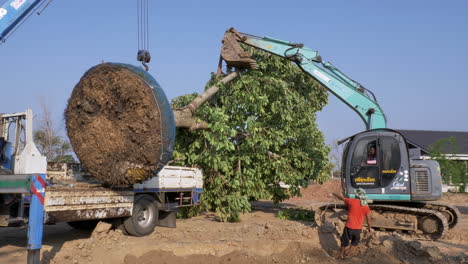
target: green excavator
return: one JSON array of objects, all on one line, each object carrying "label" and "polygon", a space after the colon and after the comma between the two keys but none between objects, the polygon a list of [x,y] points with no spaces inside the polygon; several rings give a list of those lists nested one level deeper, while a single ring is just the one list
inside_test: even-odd
[{"label": "green excavator", "polygon": [[[370,205],[372,212],[372,227],[385,230],[400,230],[412,234],[421,235],[436,239],[440,238],[451,228],[455,227],[461,215],[455,206],[434,202],[442,197],[442,183],[439,165],[435,160],[421,160],[421,148],[409,141],[398,131],[387,128],[386,117],[375,96],[371,91],[347,76],[329,62],[324,62],[318,52],[308,48],[302,44],[285,41],[268,37],[262,37],[239,32],[233,28],[229,28],[224,35],[221,57],[229,68],[244,69],[257,69],[257,63],[240,44],[265,51],[292,61],[301,69],[317,81],[357,113],[365,124],[366,130],[343,140],[338,143],[346,143],[342,158],[341,179],[343,194],[354,199],[357,188],[363,188],[372,201]],[[316,222],[320,225],[327,223],[335,224],[340,221],[346,221],[346,207],[342,204],[324,204],[315,211]]]}]

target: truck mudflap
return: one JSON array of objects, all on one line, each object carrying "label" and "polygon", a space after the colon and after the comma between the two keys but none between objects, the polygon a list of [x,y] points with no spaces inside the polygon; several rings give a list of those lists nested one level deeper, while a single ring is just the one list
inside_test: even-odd
[{"label": "truck mudflap", "polygon": [[175,211],[170,211],[160,210],[158,219],[157,226],[172,228],[176,228],[176,224],[177,212]]},{"label": "truck mudflap", "polygon": [[124,191],[104,189],[89,189],[73,190],[67,189],[55,190],[53,189],[47,190],[47,195],[45,201],[46,223],[66,222],[87,220],[111,218],[124,217],[130,216],[133,208],[134,194],[132,191]]}]

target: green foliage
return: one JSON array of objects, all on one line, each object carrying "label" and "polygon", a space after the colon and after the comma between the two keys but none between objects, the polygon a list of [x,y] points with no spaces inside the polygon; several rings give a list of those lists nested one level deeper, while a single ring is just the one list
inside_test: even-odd
[{"label": "green foliage", "polygon": [[314,216],[313,212],[309,209],[303,208],[286,208],[288,209],[280,210],[277,217],[280,219],[285,220],[289,220],[306,221],[313,222],[314,220]]},{"label": "green foliage", "polygon": [[67,155],[56,156],[52,161],[54,162],[69,163],[76,163],[76,162],[75,158],[71,155],[67,154]]},{"label": "green foliage", "polygon": [[464,190],[464,186],[468,184],[468,165],[466,161],[461,161],[452,159],[443,153],[457,154],[459,153],[459,149],[457,141],[454,137],[448,137],[450,138],[441,139],[432,144],[430,148],[430,157],[438,161],[441,169],[442,176],[444,183],[453,184],[458,184],[462,185]]},{"label": "green foliage", "polygon": [[[325,145],[323,134],[318,130],[316,122],[316,112],[321,110],[328,102],[328,94],[322,86],[289,61],[260,51],[254,51],[252,57],[257,60],[260,69],[243,72],[239,78],[225,85],[220,85],[220,91],[212,99],[197,110],[197,118],[209,122],[209,130],[195,131],[191,132],[183,129],[177,131],[174,159],[178,165],[202,167],[204,175],[204,192],[203,205],[206,209],[215,211],[222,221],[240,221],[240,213],[251,211],[250,201],[261,199],[271,199],[277,202],[299,194],[299,186],[306,186],[309,181],[317,178],[328,163],[329,148]],[[181,107],[189,103],[197,94],[190,94],[173,99],[173,107]],[[208,87],[218,82],[217,76],[213,75],[207,86]],[[280,188],[280,182],[291,185],[289,189]]]},{"label": "green foliage", "polygon": [[177,213],[177,218],[179,219],[183,219],[190,218],[196,216],[200,213],[201,209],[202,208],[198,205],[196,206],[188,207],[184,207],[178,208]]},{"label": "green foliage", "polygon": [[322,184],[327,181],[332,179],[333,170],[335,166],[336,165],[332,163],[328,163],[323,168],[315,180],[316,183]]}]

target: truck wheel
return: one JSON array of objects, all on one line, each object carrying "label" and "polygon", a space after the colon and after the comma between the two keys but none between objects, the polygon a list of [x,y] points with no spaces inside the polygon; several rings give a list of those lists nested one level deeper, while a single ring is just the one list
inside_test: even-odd
[{"label": "truck wheel", "polygon": [[133,210],[132,215],[124,220],[124,225],[127,232],[131,235],[141,237],[152,233],[157,223],[159,216],[159,209],[158,203],[154,197],[149,195],[144,194],[142,195],[137,195],[134,202]]},{"label": "truck wheel", "polygon": [[125,235],[129,235],[124,225],[124,220],[127,218],[117,218],[115,219],[114,219],[112,223],[114,227],[115,228],[119,230]]},{"label": "truck wheel", "polygon": [[84,221],[79,221],[67,222],[68,225],[76,229],[81,230],[94,230],[99,221],[100,220],[86,220]]}]

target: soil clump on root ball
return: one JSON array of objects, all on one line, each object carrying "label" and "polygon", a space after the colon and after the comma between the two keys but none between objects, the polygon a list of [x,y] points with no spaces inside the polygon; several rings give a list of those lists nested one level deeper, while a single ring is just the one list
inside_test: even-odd
[{"label": "soil clump on root ball", "polygon": [[75,87],[69,100],[65,115],[68,136],[75,152],[82,163],[96,179],[110,185],[121,185],[141,182],[149,178],[158,167],[162,152],[161,117],[161,111],[151,88],[141,76],[123,67],[108,63],[95,66],[86,72]]}]

